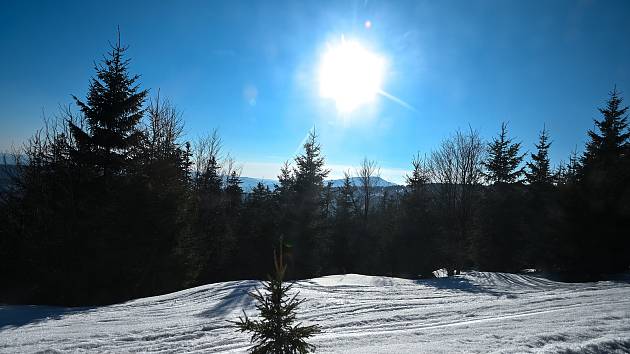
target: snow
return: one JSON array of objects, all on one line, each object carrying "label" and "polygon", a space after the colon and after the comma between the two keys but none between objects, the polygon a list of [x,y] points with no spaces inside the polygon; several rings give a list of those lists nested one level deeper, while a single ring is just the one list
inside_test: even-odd
[{"label": "snow", "polygon": [[[499,273],[471,272],[459,276],[425,280],[412,280],[351,274],[329,276],[297,282],[295,289],[307,300],[301,307],[299,318],[308,324],[319,323],[324,331],[312,339],[319,352],[367,353],[468,352],[580,352],[589,353],[630,352],[630,283],[623,281],[608,281],[576,284],[560,283],[534,276]],[[256,315],[253,302],[245,293],[259,285],[254,281],[234,281],[207,285],[178,292],[104,307],[73,309],[38,306],[0,306],[0,353],[48,351],[59,352],[103,351],[120,352],[243,352],[250,346],[247,334],[236,333],[227,321],[236,319],[243,307],[249,315]]]}]

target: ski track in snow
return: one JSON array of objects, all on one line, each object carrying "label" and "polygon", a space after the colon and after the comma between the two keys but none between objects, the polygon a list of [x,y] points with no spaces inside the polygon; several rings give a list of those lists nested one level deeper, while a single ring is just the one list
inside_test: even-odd
[{"label": "ski track in snow", "polygon": [[[460,276],[427,280],[412,280],[351,274],[330,276],[300,281],[293,288],[308,300],[301,306],[298,318],[306,324],[319,323],[324,331],[311,339],[318,352],[368,353],[467,352],[499,352],[630,353],[630,283],[610,281],[576,284],[555,282],[533,276],[502,273],[471,272]],[[0,353],[61,352],[191,352],[195,353],[244,352],[250,347],[249,335],[236,332],[228,320],[235,320],[245,310],[249,316],[256,316],[254,302],[245,294],[260,285],[255,281],[234,281],[207,285],[161,296],[140,299],[104,307],[73,309],[38,306],[0,306]]]}]

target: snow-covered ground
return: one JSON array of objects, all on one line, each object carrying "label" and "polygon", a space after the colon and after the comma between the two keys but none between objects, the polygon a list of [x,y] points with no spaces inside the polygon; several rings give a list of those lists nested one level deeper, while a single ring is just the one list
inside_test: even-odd
[{"label": "snow-covered ground", "polygon": [[[613,281],[578,284],[559,283],[532,276],[497,273],[472,272],[456,277],[417,281],[394,278],[353,275],[336,275],[301,281],[295,287],[308,301],[301,306],[300,318],[307,323],[319,323],[324,331],[312,339],[319,352],[365,353],[442,352],[582,352],[591,353],[630,352],[630,283]],[[203,286],[166,295],[141,299],[110,306],[81,309],[69,309],[35,306],[0,306],[0,352],[15,353],[45,351],[58,352],[132,352],[215,352],[228,351],[243,352],[250,346],[246,334],[236,333],[227,321],[236,319],[243,307],[251,315],[255,315],[253,303],[245,293],[259,284],[254,281],[234,281]]]}]

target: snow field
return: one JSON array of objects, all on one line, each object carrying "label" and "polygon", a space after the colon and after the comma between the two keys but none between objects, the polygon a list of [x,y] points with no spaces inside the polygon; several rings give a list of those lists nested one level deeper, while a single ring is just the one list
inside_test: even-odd
[{"label": "snow field", "polygon": [[[365,353],[541,352],[630,353],[630,283],[609,281],[577,284],[560,283],[533,276],[501,273],[471,272],[459,276],[426,280],[412,280],[351,274],[328,276],[298,282],[294,288],[307,300],[300,308],[298,319],[308,324],[318,323],[324,331],[311,339],[318,352]],[[0,306],[0,353],[31,352],[244,352],[250,346],[248,334],[237,333],[228,321],[236,319],[244,309],[251,317],[256,315],[253,300],[245,294],[259,285],[257,281],[233,281],[202,286],[166,295],[140,299],[109,306],[79,309],[69,309],[39,306]]]}]

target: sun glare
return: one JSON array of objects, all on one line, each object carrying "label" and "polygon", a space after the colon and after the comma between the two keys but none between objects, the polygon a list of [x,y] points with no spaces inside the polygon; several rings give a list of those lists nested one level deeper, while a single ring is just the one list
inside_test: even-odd
[{"label": "sun glare", "polygon": [[381,89],[385,65],[384,59],[366,49],[355,41],[342,40],[339,44],[329,47],[322,57],[319,74],[320,90],[320,95],[325,98],[333,99],[336,103],[337,109],[341,112],[350,112],[362,105],[372,102]]}]

